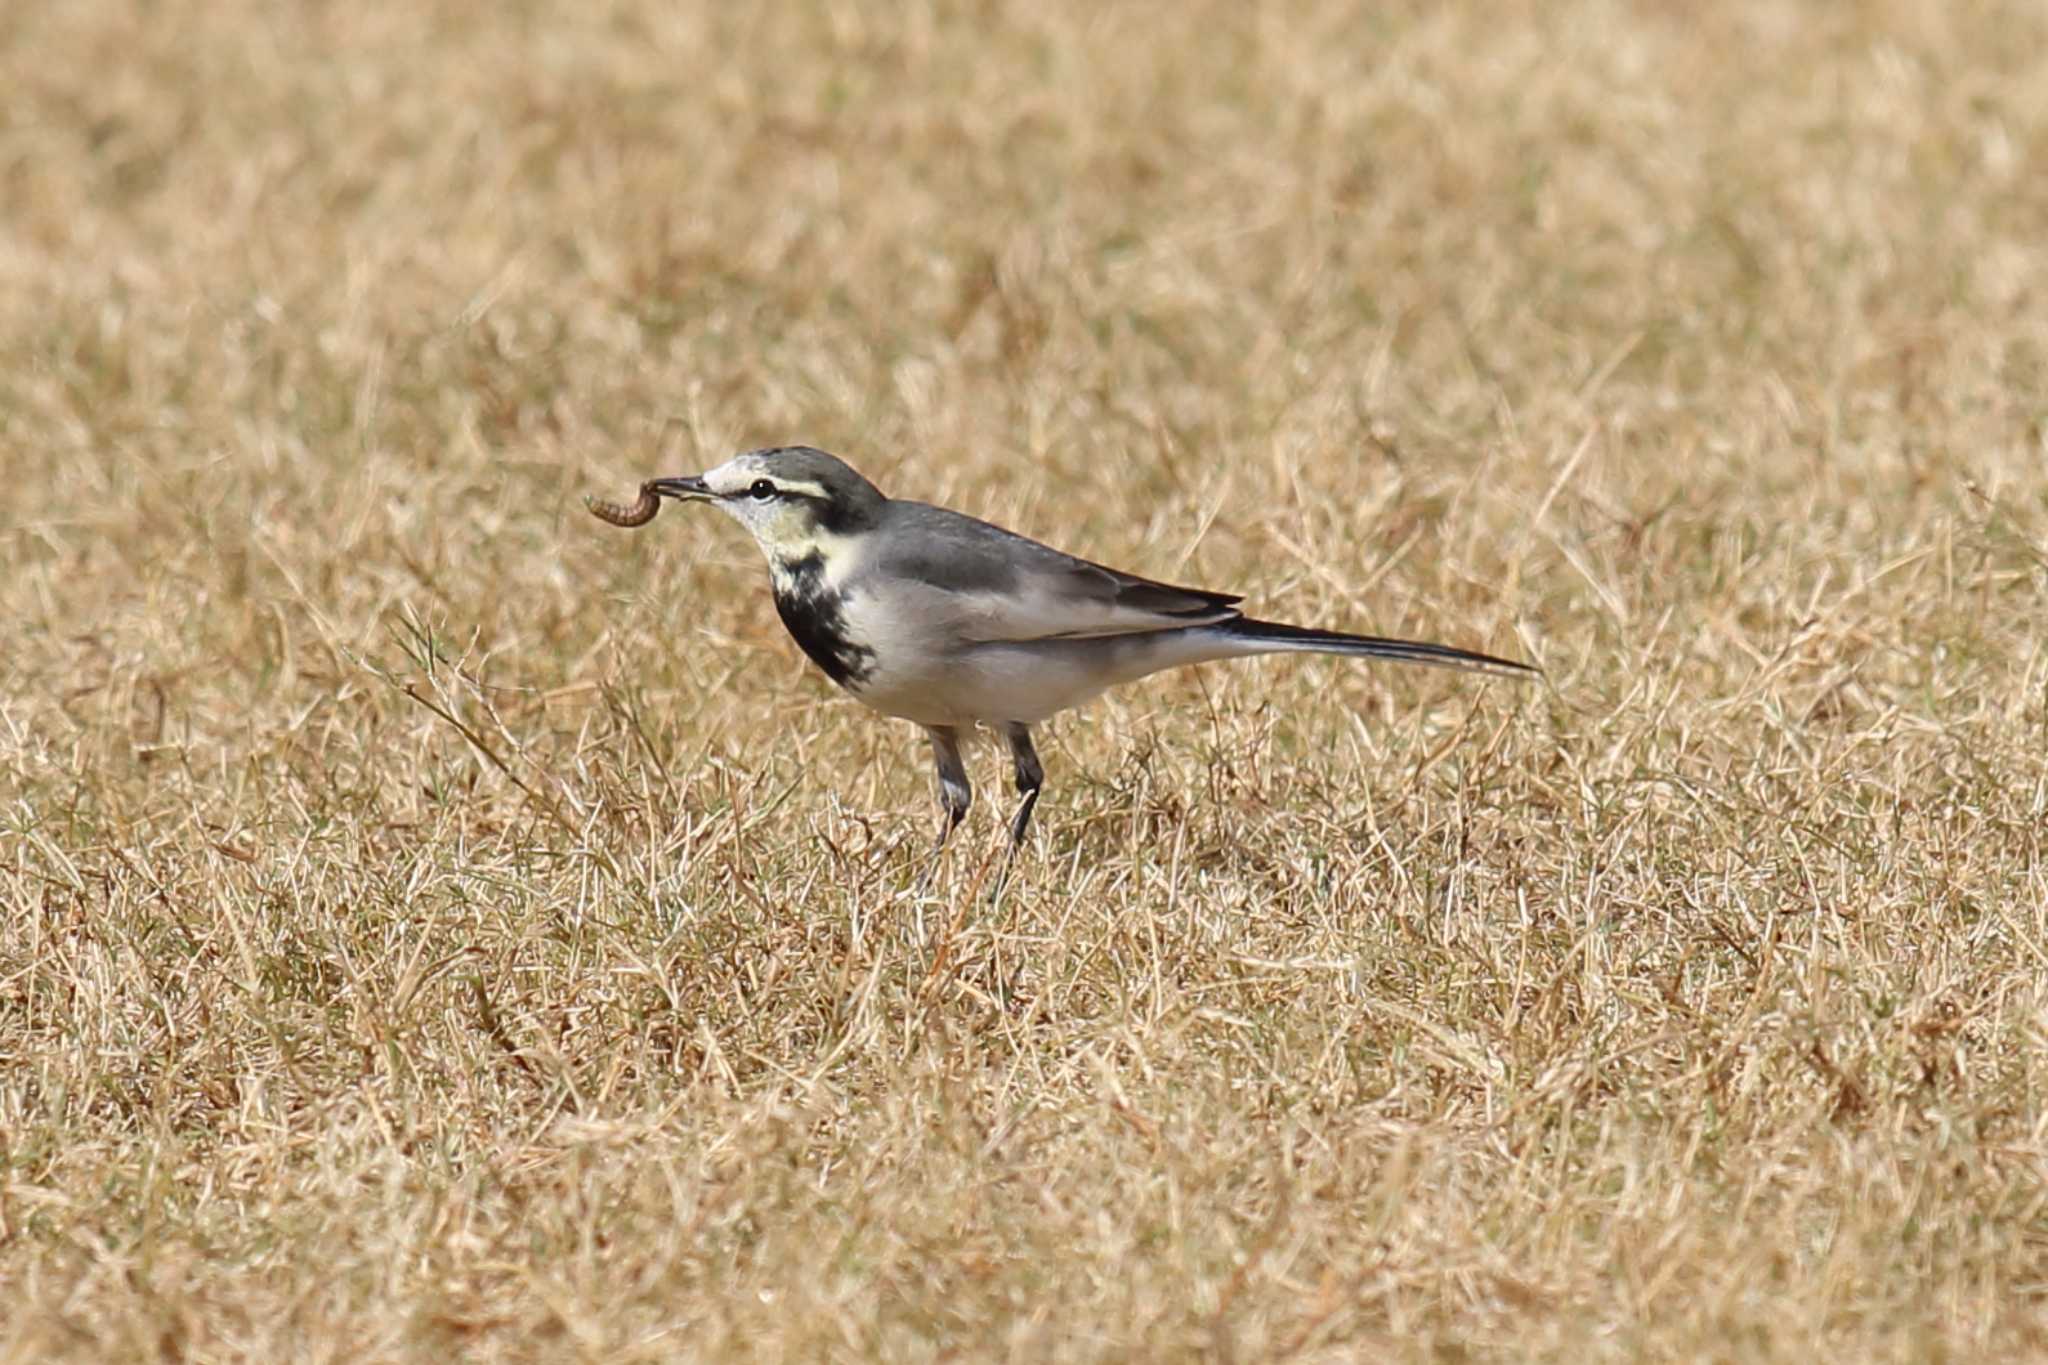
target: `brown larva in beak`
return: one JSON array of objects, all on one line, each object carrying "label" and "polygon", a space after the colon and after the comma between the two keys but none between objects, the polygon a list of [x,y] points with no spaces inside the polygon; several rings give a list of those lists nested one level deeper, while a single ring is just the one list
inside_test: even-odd
[{"label": "brown larva in beak", "polygon": [[627,528],[634,528],[645,525],[653,519],[659,510],[661,499],[652,480],[641,484],[636,502],[626,505],[585,497],[586,505],[591,514],[612,525]]}]

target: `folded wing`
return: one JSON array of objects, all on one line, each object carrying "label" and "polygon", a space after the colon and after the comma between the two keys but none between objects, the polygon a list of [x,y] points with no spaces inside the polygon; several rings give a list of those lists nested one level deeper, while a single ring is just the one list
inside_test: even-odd
[{"label": "folded wing", "polygon": [[1223,622],[1239,618],[1238,596],[1166,584],[1085,561],[977,519],[921,503],[892,503],[892,533],[876,577],[915,597],[915,609],[975,643],[1112,636]]}]

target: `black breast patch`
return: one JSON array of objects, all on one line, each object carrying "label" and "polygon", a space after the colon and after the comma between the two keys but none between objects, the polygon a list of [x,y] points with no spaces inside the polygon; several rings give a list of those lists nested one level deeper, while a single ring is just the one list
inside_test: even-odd
[{"label": "black breast patch", "polygon": [[814,552],[800,560],[781,564],[787,579],[778,578],[773,598],[782,622],[805,653],[836,685],[855,691],[872,673],[875,651],[850,639],[846,633],[840,594],[824,583],[822,558]]}]

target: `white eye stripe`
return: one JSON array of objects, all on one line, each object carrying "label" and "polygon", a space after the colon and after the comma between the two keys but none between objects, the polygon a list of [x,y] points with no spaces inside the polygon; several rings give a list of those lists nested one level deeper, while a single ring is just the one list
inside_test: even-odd
[{"label": "white eye stripe", "polygon": [[830,494],[824,486],[815,482],[757,476],[733,487],[716,491],[720,497],[739,498],[754,496],[754,491],[760,484],[767,484],[773,491],[762,496],[786,497],[806,497],[824,501],[830,501]]}]

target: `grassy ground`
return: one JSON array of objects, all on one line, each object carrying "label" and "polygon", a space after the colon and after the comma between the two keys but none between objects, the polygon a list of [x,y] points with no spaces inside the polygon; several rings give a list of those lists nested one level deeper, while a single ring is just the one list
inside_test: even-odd
[{"label": "grassy ground", "polygon": [[[10,1359],[1970,1359],[2048,1355],[2048,24],[2037,6],[1574,1],[1554,6],[563,6],[25,2],[0,10],[0,1356]],[[972,754],[983,800],[924,900],[913,889],[936,813],[920,737],[836,697],[781,633],[752,546],[718,517],[671,513],[636,535],[593,523],[578,500],[798,438],[839,450],[891,490],[950,503],[1145,573],[1243,589],[1279,617],[1446,640],[1541,661],[1545,687],[1307,660],[1220,667],[1143,683],[1049,728],[1038,839],[1003,895],[987,904],[1009,793],[993,747]]]}]

